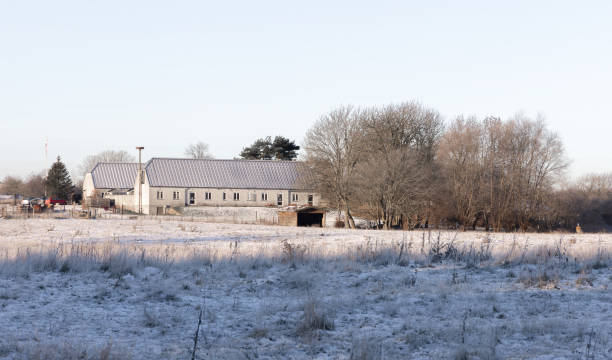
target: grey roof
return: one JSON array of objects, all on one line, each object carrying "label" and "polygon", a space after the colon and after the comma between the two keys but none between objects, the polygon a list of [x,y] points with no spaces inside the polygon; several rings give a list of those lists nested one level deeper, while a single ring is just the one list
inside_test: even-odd
[{"label": "grey roof", "polygon": [[146,173],[150,186],[157,187],[182,187],[205,188],[254,189],[306,190],[305,181],[302,181],[307,174],[306,166],[302,162],[290,161],[262,160],[233,160],[199,159],[153,158],[146,165]]},{"label": "grey roof", "polygon": [[108,189],[133,189],[138,170],[138,163],[98,163],[91,171],[93,183],[95,188]]}]

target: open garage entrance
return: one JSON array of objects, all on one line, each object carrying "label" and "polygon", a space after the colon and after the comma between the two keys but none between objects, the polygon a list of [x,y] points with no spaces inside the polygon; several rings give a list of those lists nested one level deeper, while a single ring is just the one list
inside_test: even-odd
[{"label": "open garage entrance", "polygon": [[297,209],[283,210],[279,211],[278,215],[279,225],[290,226],[313,227],[323,227],[325,223],[325,211],[311,207]]},{"label": "open garage entrance", "polygon": [[321,213],[304,213],[298,212],[297,215],[297,226],[305,226],[309,227],[314,226],[319,227],[323,227],[323,214]]}]

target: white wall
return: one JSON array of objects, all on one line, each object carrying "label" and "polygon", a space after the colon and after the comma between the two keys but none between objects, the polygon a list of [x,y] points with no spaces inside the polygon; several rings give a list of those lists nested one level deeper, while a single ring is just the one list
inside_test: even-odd
[{"label": "white wall", "polygon": [[[302,191],[249,189],[234,189],[169,187],[151,187],[145,174],[142,186],[142,206],[144,214],[157,214],[157,207],[182,207],[189,204],[189,193],[195,193],[195,206],[259,207],[268,206],[277,206],[277,195],[282,194],[282,206],[294,205],[303,206],[308,206],[308,196],[313,194],[313,206],[321,206],[321,196],[313,192]],[[139,179],[137,175],[134,184],[134,195],[125,195],[107,196],[115,199],[117,207],[123,206],[127,210],[138,212],[139,190]],[[87,173],[83,182],[83,191],[85,196],[91,196],[95,191],[91,173]],[[255,200],[249,200],[249,194],[255,194]],[[234,200],[234,193],[239,193],[239,200]],[[206,192],[211,193],[211,199],[206,199]],[[173,198],[173,192],[178,192],[178,198]],[[262,200],[262,194],[267,194],[267,200]],[[163,193],[163,198],[158,198],[158,192]],[[293,201],[293,195],[297,195],[297,201]],[[110,189],[97,189],[105,192]],[[223,201],[223,193],[227,195]]]},{"label": "white wall", "polygon": [[[308,205],[308,195],[313,194],[313,205],[317,206],[320,200],[319,196],[313,192],[307,192],[299,191],[295,192],[287,190],[236,189],[200,188],[149,187],[147,183],[143,188],[143,194],[148,193],[148,200],[145,205],[144,196],[143,197],[143,208],[147,207],[145,212],[151,214],[157,214],[157,207],[182,207],[186,204],[196,206],[258,207],[267,206],[277,206],[277,195],[282,194],[282,206],[293,205],[303,206]],[[189,197],[191,192],[195,195],[195,199],[194,204],[189,204]],[[298,201],[292,201],[294,193],[298,196]],[[234,200],[234,193],[239,194],[239,200]],[[262,194],[267,194],[267,200],[262,200]],[[174,192],[178,193],[178,200],[173,197]],[[210,193],[210,199],[206,199],[206,193]],[[253,194],[254,198],[249,199],[249,194]],[[223,193],[227,195],[223,201]]]},{"label": "white wall", "polygon": [[96,189],[95,189],[91,173],[87,173],[84,178],[83,183],[83,197],[90,197],[94,194]]}]

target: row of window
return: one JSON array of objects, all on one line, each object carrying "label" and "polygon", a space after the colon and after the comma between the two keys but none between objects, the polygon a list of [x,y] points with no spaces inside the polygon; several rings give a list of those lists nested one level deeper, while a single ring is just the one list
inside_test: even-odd
[{"label": "row of window", "polygon": [[[257,193],[248,193],[247,201],[257,201]],[[172,191],[172,200],[180,200],[180,191]],[[195,204],[195,193],[189,193],[189,204]],[[164,191],[157,191],[157,200],[164,200]],[[299,202],[299,194],[295,193],[292,193],[292,202]],[[236,192],[233,195],[233,201],[240,201],[240,193]],[[212,192],[205,192],[205,200],[212,200]],[[261,193],[261,201],[268,201],[268,193]],[[277,199],[278,205],[282,205],[282,194],[278,194]],[[308,202],[311,206],[313,202],[313,195],[309,193],[308,198]],[[227,196],[225,192],[222,192],[222,200],[227,200]]]},{"label": "row of window", "polygon": [[[257,193],[247,193],[247,201],[257,201]],[[195,193],[190,193],[190,199],[189,204],[195,204]],[[233,195],[233,201],[240,201],[240,193],[236,192]],[[205,200],[212,200],[212,192],[205,192]],[[261,201],[268,201],[268,193],[261,193]],[[278,197],[279,205],[282,205],[282,194],[279,194]],[[227,193],[223,192],[222,195],[222,200],[227,200]]]}]

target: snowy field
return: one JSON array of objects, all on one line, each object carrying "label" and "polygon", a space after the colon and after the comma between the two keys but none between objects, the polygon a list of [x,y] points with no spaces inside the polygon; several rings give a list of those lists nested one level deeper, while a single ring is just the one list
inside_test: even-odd
[{"label": "snowy field", "polygon": [[89,220],[63,219],[0,220],[0,359],[191,359],[200,312],[201,316],[195,359],[612,359],[612,236],[603,234],[491,234],[479,233],[378,231],[219,224],[168,220]]}]

